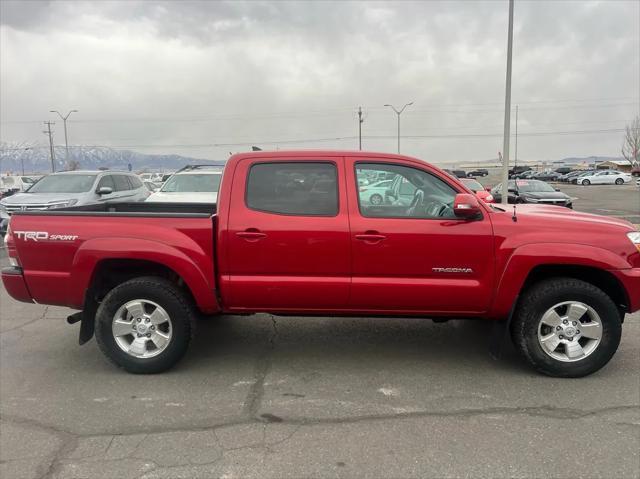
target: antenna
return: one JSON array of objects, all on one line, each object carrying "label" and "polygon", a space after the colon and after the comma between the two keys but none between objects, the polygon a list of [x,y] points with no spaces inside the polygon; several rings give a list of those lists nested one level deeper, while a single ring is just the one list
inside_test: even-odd
[{"label": "antenna", "polygon": [[517,222],[518,221],[516,211],[516,203],[514,203],[513,207],[513,211],[512,220],[513,222]]}]

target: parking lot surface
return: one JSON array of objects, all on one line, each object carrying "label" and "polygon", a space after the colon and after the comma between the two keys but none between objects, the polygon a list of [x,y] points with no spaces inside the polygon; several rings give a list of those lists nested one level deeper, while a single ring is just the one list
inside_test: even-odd
[{"label": "parking lot surface", "polygon": [[[0,478],[104,478],[459,477],[640,477],[640,313],[626,317],[620,349],[609,365],[590,377],[572,380],[548,378],[533,372],[509,346],[500,360],[491,360],[488,349],[491,324],[479,321],[452,321],[440,324],[421,319],[325,318],[274,317],[267,315],[203,319],[186,358],[167,374],[135,377],[108,364],[93,341],[81,347],[77,343],[79,325],[67,326],[65,318],[72,310],[14,302],[0,286]],[[640,211],[614,196],[625,193],[640,196],[632,187],[561,187],[575,198],[577,208],[634,219]]]}]

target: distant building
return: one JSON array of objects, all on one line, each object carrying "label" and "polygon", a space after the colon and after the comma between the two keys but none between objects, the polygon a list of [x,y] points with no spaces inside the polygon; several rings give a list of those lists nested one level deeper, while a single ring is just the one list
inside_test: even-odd
[{"label": "distant building", "polygon": [[624,172],[630,172],[632,167],[628,161],[624,160],[610,160],[598,164],[596,169],[612,169]]}]

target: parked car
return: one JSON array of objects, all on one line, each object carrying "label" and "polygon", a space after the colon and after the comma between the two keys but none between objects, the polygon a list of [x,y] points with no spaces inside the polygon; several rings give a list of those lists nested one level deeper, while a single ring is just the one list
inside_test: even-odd
[{"label": "parked car", "polygon": [[578,184],[581,178],[584,177],[589,176],[598,171],[596,170],[586,170],[576,176],[571,178],[570,182],[573,184]]},{"label": "parked car", "polygon": [[483,177],[488,175],[489,173],[488,169],[478,168],[467,173],[468,178],[469,177]]},{"label": "parked car", "polygon": [[1,219],[0,230],[5,230],[10,215],[17,211],[48,210],[106,202],[142,201],[150,194],[137,175],[128,172],[108,171],[72,171],[52,174],[44,177],[30,187],[26,192],[18,193],[0,200],[0,215]]},{"label": "parked car", "polygon": [[614,170],[601,170],[588,175],[580,176],[577,183],[583,185],[612,184],[621,185],[625,183],[631,182],[632,177],[631,174],[626,173]]},{"label": "parked car", "polygon": [[387,190],[392,186],[393,180],[382,180],[369,185],[363,186],[359,186],[360,195],[360,199],[374,205],[379,205],[383,203],[385,199]]},{"label": "parked car", "polygon": [[513,175],[509,178],[512,179],[528,179],[533,177],[538,174],[538,172],[534,170],[527,170],[527,171]]},{"label": "parked car", "polygon": [[509,177],[510,178],[515,177],[513,176],[518,175],[526,172],[531,170],[531,168],[527,166],[519,165],[521,166],[516,166],[508,171]]},{"label": "parked car", "polygon": [[560,174],[563,175],[567,174],[573,171],[574,171],[574,169],[570,167],[559,167],[554,170],[555,172]]},{"label": "parked car", "polygon": [[584,173],[584,171],[582,170],[576,170],[565,174],[561,176],[559,180],[562,182],[571,182],[572,179]]},{"label": "parked car", "polygon": [[[529,203],[561,206],[569,208],[572,208],[572,199],[567,195],[554,188],[550,185],[542,181],[533,179],[534,180],[510,180],[508,184],[508,203],[514,204],[519,203]],[[491,191],[496,203],[500,203],[502,196],[502,182],[496,186]]]},{"label": "parked car", "polygon": [[467,177],[467,173],[463,170],[452,170],[451,172],[455,177],[460,178],[465,178]]},{"label": "parked car", "polygon": [[22,192],[26,190],[34,184],[35,180],[30,177],[26,176],[14,176],[6,175],[4,176],[0,176],[0,198],[3,198],[9,196],[18,192]]},{"label": "parked car", "polygon": [[150,202],[193,203],[215,203],[222,175],[222,171],[221,167],[214,167],[207,165],[192,165],[179,170],[166,181],[159,190],[151,194],[145,201]]},{"label": "parked car", "polygon": [[[323,151],[261,152],[232,155],[224,169],[217,205],[103,204],[57,212],[17,212],[12,216],[6,243],[10,267],[1,271],[6,292],[19,301],[66,306],[80,311],[67,317],[69,323],[80,322],[80,344],[96,337],[99,348],[114,363],[132,373],[158,373],[175,365],[186,352],[199,314],[248,314],[255,313],[346,316],[371,315],[429,318],[481,318],[496,321],[496,342],[510,334],[518,351],[537,371],[556,377],[579,377],[593,373],[609,362],[620,344],[624,316],[640,310],[640,233],[628,221],[542,205],[523,205],[516,211],[480,201],[457,181],[423,161],[398,154]],[[377,206],[354,201],[360,194],[356,178],[357,169],[395,174],[391,195],[399,195],[398,184],[409,184],[414,191],[411,203],[394,202]]]},{"label": "parked car", "polygon": [[548,171],[550,172],[541,172],[533,176],[529,178],[531,178],[542,181],[559,181],[559,180],[562,175],[562,174],[552,171]]},{"label": "parked car", "polygon": [[484,186],[474,179],[467,178],[459,180],[472,191],[473,191],[478,198],[487,203],[493,203],[494,199],[490,191],[487,191]]}]

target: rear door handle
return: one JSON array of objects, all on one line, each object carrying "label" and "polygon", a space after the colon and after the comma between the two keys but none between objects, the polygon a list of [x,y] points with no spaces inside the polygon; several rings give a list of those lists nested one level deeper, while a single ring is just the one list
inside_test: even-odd
[{"label": "rear door handle", "polygon": [[237,236],[245,239],[248,241],[256,241],[266,237],[267,235],[266,234],[261,232],[256,229],[251,228],[244,231],[236,232]]},{"label": "rear door handle", "polygon": [[358,240],[368,242],[378,242],[382,241],[386,239],[386,236],[378,233],[376,232],[367,232],[363,234],[356,234],[355,237]]}]

